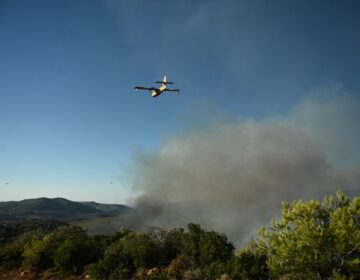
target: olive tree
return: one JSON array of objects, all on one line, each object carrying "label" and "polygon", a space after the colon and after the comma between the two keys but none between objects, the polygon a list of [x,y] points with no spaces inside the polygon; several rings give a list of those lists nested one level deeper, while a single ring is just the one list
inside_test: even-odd
[{"label": "olive tree", "polygon": [[351,200],[339,191],[335,198],[331,196],[324,198],[323,202],[312,200],[305,202],[300,200],[289,203],[282,203],[281,210],[281,220],[273,222],[269,229],[262,228],[260,232],[259,245],[267,257],[267,263],[272,277],[280,277],[288,274],[291,279],[320,279],[342,277],[355,278],[360,276],[360,197],[356,197]]}]

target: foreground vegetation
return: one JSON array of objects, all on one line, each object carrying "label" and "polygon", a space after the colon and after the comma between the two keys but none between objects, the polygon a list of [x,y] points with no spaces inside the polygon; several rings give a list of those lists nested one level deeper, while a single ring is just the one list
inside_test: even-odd
[{"label": "foreground vegetation", "polygon": [[71,277],[87,275],[91,279],[301,279],[360,279],[360,197],[356,197],[351,200],[339,191],[335,197],[327,197],[321,202],[314,200],[306,202],[300,201],[282,204],[281,220],[273,222],[270,228],[260,228],[258,239],[251,242],[237,252],[224,234],[206,230],[195,224],[189,224],[186,229],[179,228],[170,230],[152,229],[147,232],[139,232],[123,229],[112,236],[101,235],[89,237],[81,227],[54,222],[36,221],[29,223],[3,223],[0,227],[0,270],[7,271],[21,268],[29,268],[38,273],[36,279],[50,274]]}]

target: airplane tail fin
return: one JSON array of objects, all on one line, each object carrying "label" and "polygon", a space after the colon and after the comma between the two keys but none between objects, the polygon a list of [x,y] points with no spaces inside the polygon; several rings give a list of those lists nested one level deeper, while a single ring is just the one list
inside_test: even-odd
[{"label": "airplane tail fin", "polygon": [[165,85],[170,84],[175,84],[172,82],[167,82],[167,78],[165,74],[162,81],[156,81],[156,83],[160,83]]}]

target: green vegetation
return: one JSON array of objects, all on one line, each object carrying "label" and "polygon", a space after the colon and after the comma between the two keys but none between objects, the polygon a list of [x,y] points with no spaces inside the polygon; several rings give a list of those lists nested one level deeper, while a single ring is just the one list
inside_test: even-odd
[{"label": "green vegetation", "polygon": [[259,243],[263,253],[267,256],[267,263],[272,275],[276,278],[286,274],[292,279],[344,279],[360,277],[360,197],[355,197],[352,201],[339,191],[335,199],[334,196],[326,197],[322,203],[315,200],[304,202],[300,201],[282,204],[281,220],[273,222],[271,229],[261,229]]},{"label": "green vegetation", "polygon": [[146,232],[140,232],[124,229],[111,236],[103,235],[90,236],[81,227],[54,222],[35,221],[31,226],[20,223],[7,223],[0,226],[0,266],[3,271],[21,267],[30,268],[37,271],[38,275],[60,274],[72,276],[89,274],[92,279],[214,279],[360,279],[360,197],[356,197],[351,200],[339,191],[336,197],[327,197],[321,202],[313,200],[307,202],[299,201],[282,204],[280,221],[273,221],[271,228],[261,228],[258,238],[237,251],[224,234],[207,230],[196,224],[189,224],[186,229],[179,228],[170,230],[154,228]]}]

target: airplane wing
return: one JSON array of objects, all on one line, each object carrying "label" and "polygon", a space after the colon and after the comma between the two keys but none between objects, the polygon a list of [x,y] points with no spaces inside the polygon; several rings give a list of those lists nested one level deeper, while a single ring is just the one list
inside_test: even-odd
[{"label": "airplane wing", "polygon": [[180,92],[180,89],[173,89],[167,88],[163,91],[170,91],[178,93]]},{"label": "airplane wing", "polygon": [[146,87],[136,86],[135,85],[134,90],[151,90],[149,91],[154,90],[157,88],[151,87]]}]

